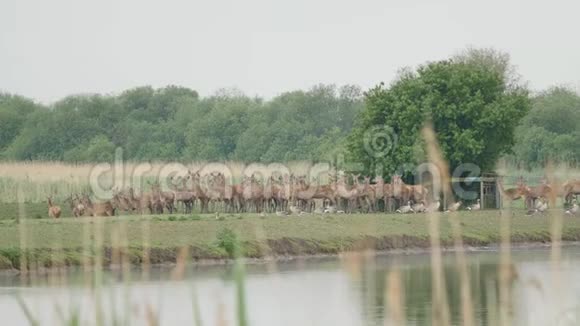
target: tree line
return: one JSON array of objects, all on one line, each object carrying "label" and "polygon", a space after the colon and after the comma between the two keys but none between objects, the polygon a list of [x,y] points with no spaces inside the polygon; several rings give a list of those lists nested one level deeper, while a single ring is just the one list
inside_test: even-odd
[{"label": "tree line", "polygon": [[[445,60],[426,63],[414,69],[404,69],[390,85],[380,84],[364,92],[357,86],[318,85],[310,89],[287,92],[268,100],[257,97],[250,97],[237,90],[225,89],[204,98],[187,87],[171,86],[157,89],[147,86],[131,89],[116,95],[79,95],[69,96],[50,105],[44,105],[18,95],[0,93],[0,160],[54,160],[78,163],[112,161],[116,147],[123,148],[123,159],[135,161],[205,161],[283,162],[296,160],[331,161],[340,153],[350,160],[364,163],[367,172],[380,165],[386,175],[405,163],[421,162],[425,157],[420,130],[427,120],[434,126],[444,156],[452,166],[473,161],[488,170],[502,156],[526,168],[542,166],[548,161],[577,164],[580,160],[580,94],[564,87],[555,87],[533,95],[519,78],[507,55],[493,50],[471,49]],[[396,137],[396,146],[383,155],[370,152],[365,143],[370,136],[375,147],[390,139],[373,138],[372,131],[387,125]]]},{"label": "tree line", "polygon": [[356,115],[363,109],[362,92],[357,86],[318,85],[306,91],[287,92],[270,100],[247,96],[236,90],[222,90],[202,99],[196,91],[184,87],[170,86],[158,89],[146,86],[128,90],[118,95],[77,95],[67,97],[47,107],[20,96],[5,94],[0,95],[0,157],[4,160],[56,160],[70,162],[93,162],[112,161],[116,147],[122,147],[124,159],[136,161],[156,160],[163,161],[213,161],[236,160],[250,162],[280,162],[296,160],[321,160],[331,158],[351,129]]}]

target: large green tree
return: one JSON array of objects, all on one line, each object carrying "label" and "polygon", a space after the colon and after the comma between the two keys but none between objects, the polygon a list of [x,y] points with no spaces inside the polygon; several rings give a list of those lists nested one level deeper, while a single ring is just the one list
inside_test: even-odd
[{"label": "large green tree", "polygon": [[514,129],[529,110],[530,104],[527,90],[519,84],[505,55],[489,50],[470,50],[451,59],[424,64],[414,71],[406,70],[388,87],[382,83],[365,93],[365,108],[349,138],[348,147],[351,160],[362,163],[369,174],[379,167],[383,170],[378,172],[389,176],[409,164],[414,165],[424,160],[420,131],[428,120],[433,125],[444,156],[449,162],[452,169],[463,163],[475,163],[483,170],[491,170],[500,155],[509,152],[514,142]]}]

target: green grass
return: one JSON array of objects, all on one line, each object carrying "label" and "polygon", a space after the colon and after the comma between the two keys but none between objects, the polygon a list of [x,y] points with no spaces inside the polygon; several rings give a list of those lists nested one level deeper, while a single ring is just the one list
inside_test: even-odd
[{"label": "green grass", "polygon": [[[247,257],[261,257],[267,255],[302,255],[332,253],[370,247],[381,250],[400,248],[429,247],[427,221],[428,215],[367,214],[363,215],[318,215],[279,217],[274,215],[261,217],[254,214],[232,215],[222,214],[223,219],[217,220],[214,215],[190,215],[130,216],[102,218],[104,247],[109,248],[116,246],[112,236],[124,226],[128,248],[123,250],[133,263],[140,264],[143,251],[143,224],[149,223],[148,245],[151,249],[152,263],[174,262],[178,248],[189,247],[193,258],[231,258],[231,248],[227,248],[228,242],[223,240],[225,230],[232,230],[241,242],[241,252]],[[29,259],[47,267],[53,264],[78,265],[82,261],[83,235],[86,230],[91,230],[90,239],[94,242],[97,220],[88,218],[67,218],[59,220],[31,219],[19,224],[16,220],[0,220],[0,255],[17,267],[23,254]],[[500,211],[460,212],[461,223],[465,243],[469,245],[487,245],[499,242]],[[511,218],[512,240],[519,242],[550,242],[551,219],[547,216],[525,216],[520,212]],[[580,218],[564,217],[563,240],[580,240]],[[442,213],[441,236],[444,245],[452,244],[451,226],[446,215]],[[21,250],[21,236],[25,237],[25,251]],[[552,214],[562,214],[559,209]],[[109,258],[105,252],[105,264]]]}]

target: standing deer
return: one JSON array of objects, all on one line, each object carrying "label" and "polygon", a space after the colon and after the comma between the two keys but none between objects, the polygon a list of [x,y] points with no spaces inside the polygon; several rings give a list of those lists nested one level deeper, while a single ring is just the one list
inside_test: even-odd
[{"label": "standing deer", "polygon": [[84,195],[81,199],[81,203],[86,207],[87,215],[92,217],[101,216],[115,216],[115,208],[110,201],[107,201],[99,203],[93,203],[88,195]]},{"label": "standing deer", "polygon": [[547,180],[543,179],[540,185],[534,187],[530,187],[526,186],[523,189],[526,203],[526,207],[530,207],[530,208],[535,206],[535,201],[540,198],[548,199],[552,205],[555,203],[555,197],[556,195],[552,188],[550,184],[548,184]]},{"label": "standing deer", "polygon": [[526,187],[522,177],[519,177],[515,188],[504,189],[503,182],[502,178],[498,180],[498,184],[502,198],[505,200],[509,200],[511,204],[513,201],[521,199],[525,194],[525,189]]},{"label": "standing deer", "polygon": [[422,185],[406,185],[400,176],[396,175],[392,177],[392,185],[394,197],[399,200],[400,203],[401,201],[405,202],[412,199],[415,202],[419,202],[426,201],[428,196],[428,189]]},{"label": "standing deer", "polygon": [[156,182],[152,184],[148,183],[152,186],[152,197],[154,201],[154,205],[158,213],[163,213],[163,208],[165,208],[171,213],[173,213],[175,206],[175,193],[166,191],[161,191],[160,183]]},{"label": "standing deer", "polygon": [[58,206],[54,205],[52,201],[52,197],[48,196],[50,197],[47,197],[48,205],[48,213],[49,217],[56,219],[60,217],[61,213],[61,208]]},{"label": "standing deer", "polygon": [[572,200],[574,196],[576,196],[580,195],[580,180],[576,180],[572,179],[574,180],[570,180],[563,184],[562,189],[563,187],[563,192],[564,198],[567,203],[571,203]]},{"label": "standing deer", "polygon": [[71,195],[67,200],[70,204],[71,211],[74,217],[79,217],[84,215],[85,211],[85,206],[81,203],[79,198],[78,195]]},{"label": "standing deer", "polygon": [[[178,203],[182,203],[186,214],[191,213],[193,208],[193,204],[195,200],[195,195],[193,191],[188,191],[187,185],[187,181],[190,177],[189,175],[186,177],[181,179],[181,190],[174,191],[175,201]],[[173,180],[173,176],[171,179]]]}]

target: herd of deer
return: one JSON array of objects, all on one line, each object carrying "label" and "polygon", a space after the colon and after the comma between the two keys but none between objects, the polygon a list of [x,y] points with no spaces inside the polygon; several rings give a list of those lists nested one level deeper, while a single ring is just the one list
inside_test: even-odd
[{"label": "herd of deer", "polygon": [[[429,189],[422,185],[413,185],[405,184],[400,176],[392,176],[390,184],[378,176],[372,184],[370,178],[351,175],[329,176],[328,184],[321,185],[315,180],[311,183],[306,176],[284,175],[272,176],[264,180],[255,176],[244,177],[240,184],[230,184],[224,174],[216,172],[202,176],[197,172],[188,171],[184,177],[170,178],[170,191],[162,191],[159,183],[150,184],[152,190],[137,195],[133,188],[115,191],[111,200],[95,203],[86,195],[71,195],[67,200],[74,216],[113,216],[118,211],[157,214],[161,214],[165,211],[172,213],[181,205],[185,213],[191,213],[195,205],[199,205],[199,209],[202,213],[222,211],[229,212],[275,212],[280,215],[310,213],[337,213],[374,212],[379,210],[381,203],[385,211],[395,211],[401,213],[439,211],[441,204],[439,200],[434,200],[435,196],[429,196]],[[570,202],[574,196],[580,194],[580,181],[571,181],[566,183],[557,191],[545,181],[535,187],[530,187],[520,178],[515,188],[505,189],[500,181],[500,189],[504,199],[512,201],[525,197],[526,206],[538,211],[547,210],[547,202],[560,193]],[[48,197],[49,217],[58,218],[61,213],[60,207],[53,205],[51,197]],[[448,205],[448,211],[458,211],[463,202],[458,202]],[[479,198],[468,210],[481,210]],[[569,212],[574,214],[579,210],[575,201]]]},{"label": "herd of deer", "polygon": [[542,179],[539,185],[530,187],[526,183],[522,177],[517,180],[515,188],[504,189],[502,181],[498,182],[503,199],[507,201],[512,202],[516,200],[523,199],[529,214],[542,213],[548,209],[548,203],[554,207],[557,197],[561,197],[570,207],[565,213],[573,215],[578,214],[579,210],[577,201],[575,197],[580,195],[580,180],[570,180],[561,185],[554,183],[550,184],[547,179]]}]

